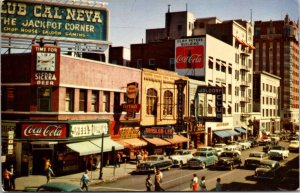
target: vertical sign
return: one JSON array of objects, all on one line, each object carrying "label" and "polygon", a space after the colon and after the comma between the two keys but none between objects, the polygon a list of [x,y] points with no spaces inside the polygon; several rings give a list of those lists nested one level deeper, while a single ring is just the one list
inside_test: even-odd
[{"label": "vertical sign", "polygon": [[177,117],[176,132],[181,131],[183,130],[184,126],[184,119],[185,103],[185,98],[184,89],[187,83],[187,80],[179,79],[180,80],[176,80],[175,83],[177,86],[178,93],[177,94]]},{"label": "vertical sign", "polygon": [[14,139],[14,131],[8,131],[8,150],[7,154],[13,154],[13,153],[14,145],[13,147]]},{"label": "vertical sign", "polygon": [[[136,82],[131,82],[133,83],[128,83],[127,86],[126,95],[127,93],[127,105],[125,110],[127,113],[127,119],[130,119],[135,118],[135,111],[129,109],[131,105],[137,104],[138,102],[138,96],[139,92],[138,87],[138,83]],[[137,108],[137,112],[139,110],[138,106]]]}]

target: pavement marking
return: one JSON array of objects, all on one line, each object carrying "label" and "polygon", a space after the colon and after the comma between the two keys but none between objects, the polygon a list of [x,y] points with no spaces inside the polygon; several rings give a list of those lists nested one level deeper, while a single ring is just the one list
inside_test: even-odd
[{"label": "pavement marking", "polygon": [[95,187],[95,189],[100,189],[98,188],[105,189],[119,190],[124,191],[140,191],[138,192],[143,191],[147,190],[146,189],[140,190],[132,189],[120,188],[108,187],[102,186],[98,186],[100,187]]}]

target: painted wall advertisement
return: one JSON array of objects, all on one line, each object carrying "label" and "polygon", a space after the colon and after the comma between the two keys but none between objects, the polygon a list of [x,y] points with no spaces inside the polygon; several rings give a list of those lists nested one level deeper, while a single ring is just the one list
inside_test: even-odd
[{"label": "painted wall advertisement", "polygon": [[205,54],[205,38],[190,38],[188,39],[177,39],[175,43],[175,52],[176,60],[175,71],[179,73],[178,74],[186,76],[204,76]]},{"label": "painted wall advertisement", "polygon": [[29,38],[31,39],[36,38],[37,35],[45,37],[45,39],[52,39],[58,40],[68,38],[79,41],[86,42],[90,40],[95,41],[108,41],[108,9],[100,7],[80,7],[76,5],[65,3],[58,3],[46,1],[42,3],[31,1],[15,1],[6,1],[2,2],[1,19],[1,34],[8,37],[14,37]]}]

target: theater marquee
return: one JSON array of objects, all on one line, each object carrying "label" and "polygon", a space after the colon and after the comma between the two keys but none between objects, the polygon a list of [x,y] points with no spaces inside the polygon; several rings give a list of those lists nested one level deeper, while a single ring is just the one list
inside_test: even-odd
[{"label": "theater marquee", "polygon": [[40,3],[28,0],[26,1],[13,0],[11,1],[6,1],[2,2],[1,19],[1,35],[5,37],[13,37],[34,39],[37,36],[45,37],[45,39],[58,40],[65,40],[67,37],[69,41],[91,42],[99,42],[108,41],[108,11],[106,8],[92,7],[81,7],[78,5],[66,4],[51,2],[46,2]]}]

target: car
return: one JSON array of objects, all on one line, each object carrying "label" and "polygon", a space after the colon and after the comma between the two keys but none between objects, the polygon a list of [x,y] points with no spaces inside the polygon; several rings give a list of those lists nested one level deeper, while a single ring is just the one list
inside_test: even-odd
[{"label": "car", "polygon": [[239,153],[234,151],[225,151],[220,154],[219,159],[216,163],[215,166],[217,168],[223,168],[232,170],[234,167],[238,166],[240,167],[242,163]]},{"label": "car", "polygon": [[280,136],[276,134],[270,134],[269,136],[271,140],[271,142],[274,142],[272,143],[277,145],[278,144],[280,140]]},{"label": "car", "polygon": [[262,152],[254,152],[250,153],[248,158],[245,158],[244,165],[245,168],[255,168],[259,165],[262,160],[264,160],[268,159],[268,155],[266,153]]},{"label": "car", "polygon": [[284,147],[280,146],[272,146],[269,152],[268,151],[269,159],[280,159],[282,160],[288,157],[289,154],[289,150],[286,150]]},{"label": "car", "polygon": [[227,143],[227,147],[226,145],[225,150],[228,149],[233,148],[239,151],[243,148],[242,147],[239,143],[240,142],[234,141],[230,141],[228,142]]},{"label": "car", "polygon": [[186,165],[188,160],[192,158],[193,158],[192,152],[189,150],[175,150],[173,155],[170,156],[171,161],[172,159],[173,165],[174,166],[176,166],[181,168],[184,165]]},{"label": "car", "polygon": [[150,172],[155,173],[157,169],[164,170],[169,170],[172,166],[173,165],[172,160],[167,157],[163,155],[151,155],[147,157],[147,160],[142,162],[138,164],[135,172],[138,173]]},{"label": "car", "polygon": [[293,140],[291,141],[290,142],[290,143],[288,147],[288,150],[291,152],[299,152],[299,141],[297,140]]},{"label": "car", "polygon": [[271,149],[273,145],[269,144],[268,144],[264,146],[263,146],[262,150],[264,153],[268,153]]},{"label": "car", "polygon": [[251,145],[251,142],[244,140],[246,141],[239,141],[239,145],[241,145],[241,149],[243,150],[250,149]]},{"label": "car", "polygon": [[217,151],[215,150],[216,149],[210,146],[205,146],[203,147],[197,148],[197,151],[211,151],[216,155],[217,155]]},{"label": "car", "polygon": [[278,161],[270,160],[263,160],[259,163],[261,164],[255,169],[255,172],[254,177],[257,179],[273,179],[278,175],[278,171],[280,167],[280,165]]},{"label": "car", "polygon": [[214,166],[218,159],[218,158],[213,151],[198,151],[192,155],[195,156],[189,160],[188,161],[187,166],[190,168],[203,168],[203,169],[207,167],[208,166]]},{"label": "car", "polygon": [[254,138],[251,138],[247,140],[251,143],[251,147],[255,147],[259,146],[258,140]]},{"label": "car", "polygon": [[240,155],[241,155],[241,151],[239,150],[238,150],[237,146],[232,145],[228,145],[230,146],[227,146],[223,149],[226,149],[223,151],[232,151],[236,152]]},{"label": "car", "polygon": [[291,169],[289,170],[288,170],[284,177],[281,179],[279,183],[277,183],[277,190],[284,191],[292,191],[299,190],[299,169]]},{"label": "car", "polygon": [[224,150],[227,145],[224,143],[219,143],[215,144],[213,148],[215,152],[215,155],[220,156],[220,155]]},{"label": "car", "polygon": [[63,182],[50,182],[45,184],[44,184],[38,187],[27,187],[23,190],[26,192],[82,192],[82,189],[77,185],[72,184]]}]

